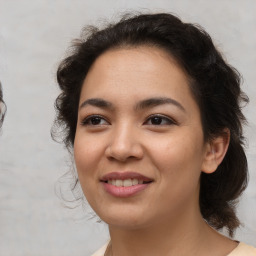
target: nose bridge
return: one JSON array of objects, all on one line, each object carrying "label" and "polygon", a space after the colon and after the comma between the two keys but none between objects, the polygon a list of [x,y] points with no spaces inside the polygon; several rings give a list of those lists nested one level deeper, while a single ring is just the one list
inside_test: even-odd
[{"label": "nose bridge", "polygon": [[107,148],[107,153],[109,157],[114,158],[120,161],[124,161],[129,158],[141,158],[142,156],[142,149],[141,145],[135,125],[130,123],[131,122],[121,122],[118,124],[116,124],[112,131],[111,137],[109,143],[108,150]]}]

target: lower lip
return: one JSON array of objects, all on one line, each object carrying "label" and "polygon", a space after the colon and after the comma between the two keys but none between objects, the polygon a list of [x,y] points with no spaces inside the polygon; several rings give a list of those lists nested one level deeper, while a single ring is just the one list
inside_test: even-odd
[{"label": "lower lip", "polygon": [[147,188],[150,184],[150,183],[145,184],[141,184],[125,187],[118,187],[111,184],[106,183],[102,183],[106,192],[107,192],[113,196],[118,197],[124,198],[129,197],[136,195],[140,192]]}]

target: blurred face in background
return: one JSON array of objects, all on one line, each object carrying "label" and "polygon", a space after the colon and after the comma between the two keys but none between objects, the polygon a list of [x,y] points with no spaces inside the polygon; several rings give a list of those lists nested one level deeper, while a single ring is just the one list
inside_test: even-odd
[{"label": "blurred face in background", "polygon": [[6,109],[6,107],[3,100],[3,95],[1,83],[0,84],[0,127],[1,127],[3,122],[4,116]]}]

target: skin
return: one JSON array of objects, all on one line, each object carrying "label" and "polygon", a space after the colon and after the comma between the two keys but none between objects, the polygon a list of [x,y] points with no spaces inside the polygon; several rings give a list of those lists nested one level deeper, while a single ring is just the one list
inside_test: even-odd
[{"label": "skin", "polygon": [[[110,249],[113,256],[144,255],[150,256],[157,255],[226,255],[236,247],[236,243],[224,237],[208,226],[202,218],[199,207],[199,181],[201,172],[212,173],[225,156],[229,141],[228,137],[218,137],[213,141],[205,143],[203,133],[199,108],[193,97],[189,88],[187,76],[171,56],[160,49],[147,46],[139,47],[110,50],[98,57],[90,69],[83,83],[78,112],[78,120],[74,146],[74,155],[78,174],[82,189],[89,203],[102,220],[108,223],[112,244]],[[129,171],[136,172],[150,178],[153,182],[144,190],[133,196],[126,198],[115,197],[105,191],[100,180],[102,176],[111,172],[126,172]],[[139,107],[143,101],[153,98],[168,98],[170,102],[161,104]],[[95,98],[103,100],[110,105],[105,107],[101,104],[91,104]],[[90,118],[96,115],[100,118]]]}]

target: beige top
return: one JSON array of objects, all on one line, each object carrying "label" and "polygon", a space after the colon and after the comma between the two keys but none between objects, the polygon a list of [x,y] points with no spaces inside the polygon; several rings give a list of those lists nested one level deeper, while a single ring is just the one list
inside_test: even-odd
[{"label": "beige top", "polygon": [[226,256],[256,256],[256,248],[253,247],[246,244],[242,242],[240,242],[238,246],[229,254]]},{"label": "beige top", "polygon": [[[240,242],[238,246],[229,254],[226,256],[256,256],[256,248],[253,247],[246,244],[242,242]],[[107,247],[108,243],[106,244],[96,252],[91,256],[104,256],[105,251]]]},{"label": "beige top", "polygon": [[104,254],[107,248],[109,242],[107,243],[93,254],[92,256],[104,256]]}]

